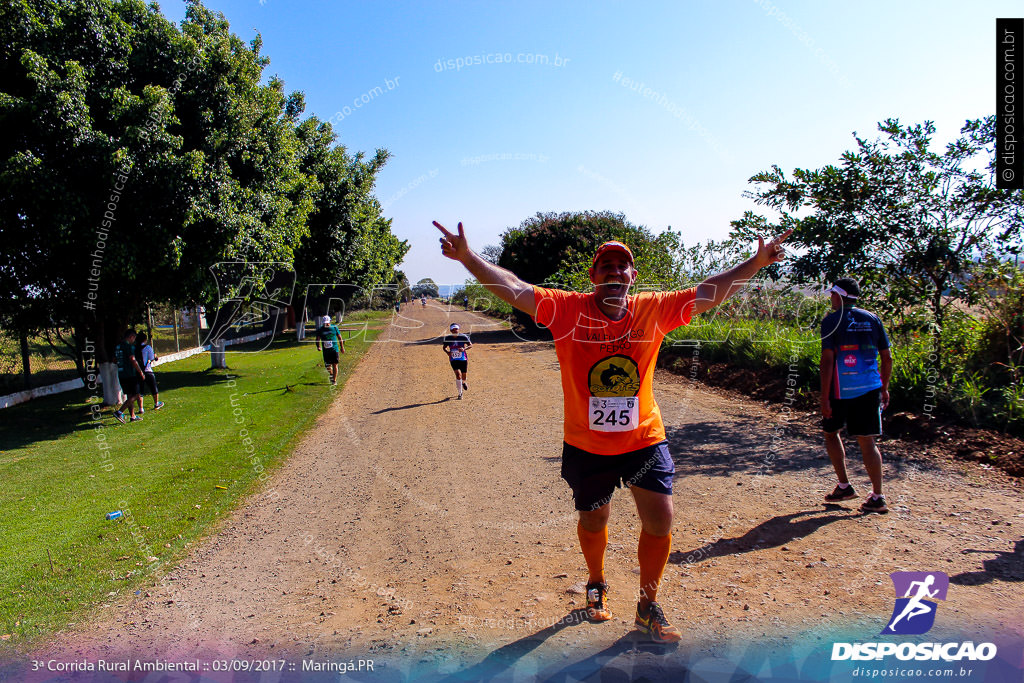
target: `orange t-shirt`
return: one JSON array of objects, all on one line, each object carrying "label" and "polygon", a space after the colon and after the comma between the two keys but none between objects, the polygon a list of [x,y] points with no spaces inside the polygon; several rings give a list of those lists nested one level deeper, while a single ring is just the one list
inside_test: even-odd
[{"label": "orange t-shirt", "polygon": [[603,314],[597,306],[594,295],[535,287],[536,321],[552,331],[560,367],[564,400],[564,440],[571,445],[591,453],[610,455],[625,453],[664,441],[666,437],[663,421],[652,390],[655,362],[664,336],[673,329],[689,323],[695,307],[696,288],[670,292],[646,292],[628,297],[627,315],[615,322]]}]

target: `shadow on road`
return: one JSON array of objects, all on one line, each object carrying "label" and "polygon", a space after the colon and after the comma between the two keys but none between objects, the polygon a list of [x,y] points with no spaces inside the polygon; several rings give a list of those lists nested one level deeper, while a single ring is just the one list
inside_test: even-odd
[{"label": "shadow on road", "polygon": [[418,403],[401,406],[386,408],[373,412],[372,414],[376,415],[388,412],[403,410],[439,404],[446,402],[451,401],[453,397],[446,397],[446,398],[431,402]]},{"label": "shadow on road", "polygon": [[564,617],[552,625],[499,648],[491,653],[479,663],[460,671],[454,672],[442,680],[451,682],[489,680],[510,669],[523,657],[538,647],[551,637],[563,629],[581,624],[586,622],[586,608],[573,609]]},{"label": "shadow on road", "polygon": [[[734,555],[781,545],[812,534],[825,525],[844,520],[857,519],[861,514],[839,514],[831,513],[827,510],[806,510],[794,513],[776,516],[754,527],[741,536],[730,538],[723,538],[711,544],[687,551],[675,551],[670,554],[669,562],[675,564],[690,564],[721,556]],[[816,515],[811,518],[806,515]]]},{"label": "shadow on road", "polygon": [[970,572],[965,572],[949,577],[950,582],[959,585],[979,585],[989,583],[997,580],[1015,582],[1024,581],[1024,539],[1015,542],[1014,549],[1010,551],[997,551],[970,549],[962,550],[962,554],[979,553],[990,553],[996,556],[982,562],[983,570]]},{"label": "shadow on road", "polygon": [[[678,651],[678,643],[660,644],[651,642],[648,636],[635,629],[599,652],[565,666],[551,674],[543,673],[536,678],[541,681],[555,683],[567,683],[575,681],[632,681],[685,680],[686,668],[662,656]],[[633,656],[640,653],[652,654],[653,658],[643,659]],[[630,653],[630,657],[616,658],[626,653]]]},{"label": "shadow on road", "polygon": [[828,464],[823,445],[814,444],[798,437],[789,435],[773,440],[763,421],[752,418],[714,421],[696,421],[666,428],[667,438],[675,463],[677,477],[690,475],[723,476],[762,474],[766,475],[791,471],[804,471]]}]

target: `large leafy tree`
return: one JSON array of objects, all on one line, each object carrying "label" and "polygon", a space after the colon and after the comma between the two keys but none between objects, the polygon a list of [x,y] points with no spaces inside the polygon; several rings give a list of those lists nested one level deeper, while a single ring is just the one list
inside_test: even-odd
[{"label": "large leafy tree", "polygon": [[259,38],[248,45],[230,33],[227,21],[193,1],[179,31],[154,6],[135,0],[64,3],[56,0],[16,0],[0,9],[0,121],[5,134],[0,142],[0,246],[9,258],[0,270],[0,289],[13,300],[44,302],[51,324],[74,327],[79,351],[86,336],[94,341],[101,361],[124,325],[150,301],[213,301],[217,291],[207,269],[219,261],[240,259],[290,262],[304,231],[314,182],[296,168],[294,122],[303,109],[301,95],[285,96],[280,80],[260,83],[268,60],[260,55]]},{"label": "large leafy tree", "polygon": [[323,310],[331,299],[340,299],[346,303],[358,295],[370,296],[373,289],[396,282],[395,267],[401,262],[409,248],[407,242],[399,240],[391,231],[391,221],[382,215],[380,204],[373,194],[376,177],[388,159],[387,151],[379,148],[372,158],[365,159],[361,152],[351,157],[344,146],[334,144],[336,136],[330,124],[311,117],[297,127],[300,170],[318,182],[312,196],[313,207],[308,217],[308,233],[296,253],[295,265],[301,292],[307,292],[309,303],[318,311]]},{"label": "large leafy tree", "polygon": [[415,297],[420,297],[425,296],[435,298],[439,297],[439,289],[437,284],[430,278],[421,278],[412,288],[412,295]]},{"label": "large leafy tree", "polygon": [[[631,224],[622,213],[587,211],[583,212],[541,213],[502,233],[501,252],[497,264],[510,270],[527,282],[582,291],[591,289],[588,273],[596,247],[607,240],[619,240],[628,245],[634,254],[635,263],[638,273],[637,288],[671,289],[680,285],[681,272],[673,256],[682,247],[678,233],[668,230],[656,236],[648,228]],[[516,311],[517,320],[527,331],[536,328],[529,317]]]},{"label": "large leafy tree", "polygon": [[813,170],[795,169],[790,178],[777,166],[749,179],[757,188],[749,195],[760,204],[775,210],[779,216],[776,222],[750,211],[733,224],[735,236],[746,237],[794,228],[790,242],[800,246],[791,274],[800,282],[828,280],[849,272],[860,276],[894,316],[915,306],[926,305],[934,320],[936,331],[942,328],[950,302],[964,294],[971,269],[984,245],[998,242],[1012,249],[1020,246],[1022,219],[1022,193],[995,188],[994,117],[965,122],[959,137],[937,151],[934,144],[935,126],[930,122],[907,126],[892,118],[879,125],[881,137],[872,141],[855,135],[856,148],[843,154],[838,164]]}]

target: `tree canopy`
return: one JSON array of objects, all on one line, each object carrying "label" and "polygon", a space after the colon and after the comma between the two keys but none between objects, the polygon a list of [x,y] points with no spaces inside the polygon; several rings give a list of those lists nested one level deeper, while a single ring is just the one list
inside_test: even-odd
[{"label": "tree canopy", "polygon": [[[209,270],[219,262],[271,262],[300,272],[306,282],[346,282],[361,286],[390,281],[408,246],[395,238],[372,193],[375,177],[388,157],[381,149],[368,161],[334,145],[335,135],[329,124],[312,119],[299,122],[305,104],[302,93],[286,94],[280,78],[263,79],[268,62],[258,36],[248,44],[232,33],[225,18],[192,1],[179,28],[141,0],[64,3],[57,0],[16,0],[0,8],[0,168],[0,247],[8,257],[0,267],[1,316],[22,326],[69,326],[94,340],[102,357],[125,324],[149,302],[216,304],[219,289]],[[251,292],[269,283],[245,282]]]},{"label": "tree canopy", "polygon": [[[639,288],[672,289],[679,286],[682,273],[674,256],[681,247],[679,233],[668,230],[656,236],[648,228],[631,224],[622,213],[588,211],[584,212],[540,213],[503,233],[497,263],[530,283],[587,292],[592,287],[588,273],[596,248],[605,241],[618,240],[628,245],[634,254],[634,262],[639,274],[637,282]],[[535,327],[529,317],[516,310],[517,321],[528,330]],[[489,251],[493,259],[496,249]]]},{"label": "tree canopy", "polygon": [[435,298],[439,297],[439,289],[437,284],[430,278],[422,278],[412,288],[412,293],[414,297],[418,297],[425,296]]},{"label": "tree canopy", "polygon": [[894,118],[879,124],[880,137],[872,141],[855,135],[856,149],[843,154],[838,164],[814,170],[795,169],[789,178],[777,165],[749,179],[758,188],[749,194],[757,203],[775,210],[780,217],[774,223],[751,211],[733,223],[734,236],[743,237],[794,229],[790,242],[799,248],[789,271],[800,282],[831,280],[845,274],[857,274],[893,314],[919,304],[928,304],[937,324],[941,325],[948,302],[964,294],[972,265],[989,244],[1013,251],[1020,249],[1023,192],[995,188],[994,116],[965,122],[958,137],[939,151],[934,150],[935,126],[929,121],[916,125],[904,125]]}]

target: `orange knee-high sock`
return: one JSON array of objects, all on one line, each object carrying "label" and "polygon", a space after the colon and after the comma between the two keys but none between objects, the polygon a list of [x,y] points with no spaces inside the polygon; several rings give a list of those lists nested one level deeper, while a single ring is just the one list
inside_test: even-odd
[{"label": "orange knee-high sock", "polygon": [[670,553],[671,543],[671,534],[664,536],[653,536],[642,530],[638,545],[638,556],[640,567],[640,580],[641,584],[640,601],[645,604],[656,600],[658,588]]},{"label": "orange knee-high sock", "polygon": [[604,582],[604,559],[608,538],[607,525],[600,532],[592,532],[585,529],[580,521],[577,530],[580,543],[589,571],[589,583]]}]

